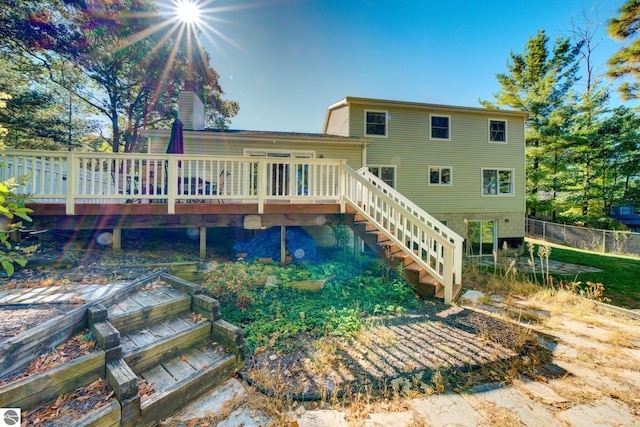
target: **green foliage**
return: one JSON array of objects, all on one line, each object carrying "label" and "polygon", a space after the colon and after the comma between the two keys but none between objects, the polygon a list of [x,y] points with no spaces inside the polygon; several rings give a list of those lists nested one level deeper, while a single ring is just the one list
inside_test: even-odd
[{"label": "green foliage", "polygon": [[[558,38],[550,49],[549,38],[543,29],[527,40],[523,54],[511,53],[506,72],[495,75],[502,89],[495,96],[495,104],[487,101],[481,102],[487,108],[506,107],[530,113],[526,130],[527,150],[527,192],[531,196],[527,198],[529,212],[534,213],[541,208],[554,210],[552,204],[556,194],[563,190],[564,180],[560,178],[565,169],[567,159],[564,152],[571,123],[571,90],[577,79],[576,75],[578,70],[577,56],[581,47],[573,45],[568,38]],[[552,196],[546,200],[550,207],[546,207],[538,195],[543,192]]]},{"label": "green foliage", "polygon": [[[316,336],[328,335],[347,336],[358,333],[371,317],[401,313],[417,304],[413,291],[407,284],[399,279],[389,282],[381,278],[374,264],[361,268],[353,263],[333,261],[319,264],[282,267],[274,264],[264,265],[256,263],[232,263],[223,265],[209,274],[203,285],[207,293],[221,301],[223,316],[227,321],[245,326],[245,338],[249,353],[261,346],[273,346],[277,348],[291,348],[296,346],[296,336],[303,332]],[[328,280],[321,292],[304,291],[291,287],[292,283],[301,280]],[[273,286],[263,286],[269,276],[277,277],[277,284]]]},{"label": "green foliage", "polygon": [[[112,132],[109,142],[113,151],[134,152],[144,148],[140,132],[142,128],[167,127],[175,116],[178,93],[187,81],[193,82],[205,104],[207,126],[225,127],[238,110],[238,103],[223,99],[218,74],[209,66],[210,58],[194,38],[199,35],[168,22],[159,14],[156,0],[124,0],[108,2],[86,2],[79,0],[55,0],[33,1],[0,0],[0,49],[10,55],[13,63],[19,64],[33,89],[57,87],[61,94],[50,100],[63,111],[71,112],[70,118],[83,115],[75,111],[80,104],[91,109],[93,114],[103,115],[109,120]],[[74,123],[69,119],[61,121],[66,125],[64,134],[70,136]],[[55,134],[61,123],[45,129]],[[25,114],[29,103],[25,103],[20,112]]]},{"label": "green foliage", "polygon": [[12,182],[0,183],[0,265],[9,277],[14,273],[14,264],[25,266],[27,262],[26,258],[23,253],[12,250],[12,245],[10,241],[10,236],[12,232],[19,230],[22,226],[22,221],[14,221],[18,218],[31,222],[31,218],[27,215],[32,211],[24,206],[24,197],[15,195],[11,190],[16,183]]},{"label": "green foliage", "polygon": [[630,43],[624,46],[609,59],[608,64],[608,76],[616,78],[632,77],[635,81],[624,81],[618,89],[624,100],[637,99],[640,88],[638,80],[639,73],[638,58],[640,54],[640,41],[637,37],[638,26],[640,25],[640,8],[637,0],[629,0],[620,7],[618,16],[609,20],[608,27],[609,35],[617,40]]}]

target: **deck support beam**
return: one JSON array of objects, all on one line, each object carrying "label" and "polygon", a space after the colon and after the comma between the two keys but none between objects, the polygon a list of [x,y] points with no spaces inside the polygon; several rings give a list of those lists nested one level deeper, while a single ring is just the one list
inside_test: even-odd
[{"label": "deck support beam", "polygon": [[281,248],[280,257],[280,262],[282,266],[286,265],[286,227],[283,223],[283,225],[281,225],[281,235],[280,250]]},{"label": "deck support beam", "polygon": [[200,227],[199,229],[200,245],[199,256],[202,260],[206,259],[206,244],[207,228],[205,227]]},{"label": "deck support beam", "polygon": [[118,227],[113,229],[112,238],[112,244],[113,250],[117,252],[121,251],[122,242],[121,238],[122,234],[122,228]]}]

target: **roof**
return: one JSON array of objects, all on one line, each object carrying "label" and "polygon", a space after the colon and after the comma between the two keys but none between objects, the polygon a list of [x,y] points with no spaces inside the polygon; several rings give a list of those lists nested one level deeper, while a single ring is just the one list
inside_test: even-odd
[{"label": "roof", "polygon": [[[370,144],[372,140],[362,137],[350,137],[331,135],[323,133],[309,133],[266,131],[218,129],[192,130],[185,129],[183,132],[193,138],[200,139],[205,139],[209,137],[232,140],[284,140],[300,142],[331,144],[352,144],[361,146]],[[168,137],[170,133],[170,129],[148,129],[143,132],[143,136],[163,136]]]},{"label": "roof", "polygon": [[382,108],[393,108],[416,109],[445,111],[454,112],[461,112],[481,114],[511,115],[527,119],[528,113],[522,111],[502,109],[489,109],[481,107],[474,107],[456,106],[440,104],[435,104],[415,102],[355,97],[348,96],[343,99],[329,106],[326,114],[323,129],[327,128],[330,112],[335,109],[352,104],[366,105],[366,106]]}]

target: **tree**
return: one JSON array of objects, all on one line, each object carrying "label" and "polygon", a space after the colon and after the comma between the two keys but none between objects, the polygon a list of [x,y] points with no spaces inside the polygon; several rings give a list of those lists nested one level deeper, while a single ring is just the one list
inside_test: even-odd
[{"label": "tree", "polygon": [[86,149],[90,147],[92,136],[98,127],[97,120],[89,118],[96,114],[65,90],[49,81],[34,64],[24,62],[22,58],[0,58],[0,90],[10,95],[6,108],[0,110],[0,121],[7,129],[5,145],[12,148],[65,150],[70,149]]},{"label": "tree", "polygon": [[[186,42],[184,25],[176,31],[159,14],[154,0],[114,0],[107,2],[60,0],[46,0],[41,2],[28,1],[5,19],[0,14],[0,25],[13,19],[21,24],[8,23],[9,30],[0,31],[0,35],[7,34],[4,45],[26,58],[47,72],[50,79],[106,117],[110,121],[111,135],[108,139],[113,151],[135,151],[140,148],[139,130],[145,127],[168,126],[175,116],[178,90],[189,80],[197,84],[210,116],[211,124],[217,127],[225,127],[238,110],[237,102],[223,100],[217,73],[209,66],[209,58],[197,43]],[[85,84],[82,79],[64,79],[60,65],[73,64],[77,72],[71,75],[81,75],[91,83]],[[199,49],[196,56],[189,49]],[[13,0],[0,0],[12,4]],[[203,62],[192,60],[199,57]]]},{"label": "tree", "polygon": [[568,38],[557,37],[551,52],[548,47],[549,39],[544,30],[540,30],[528,40],[522,54],[511,52],[506,72],[495,75],[501,87],[500,92],[494,94],[495,102],[480,101],[487,108],[508,107],[530,113],[526,132],[527,146],[527,201],[529,213],[535,215],[538,209],[555,213],[554,204],[558,193],[563,190],[563,182],[561,178],[568,160],[563,149],[567,142],[573,113],[569,100],[572,95],[570,91],[577,79],[578,64],[577,59],[581,46],[572,44]]},{"label": "tree", "polygon": [[608,64],[608,75],[615,78],[631,77],[634,81],[625,81],[620,85],[619,90],[623,99],[628,100],[638,98],[640,87],[640,39],[637,38],[637,33],[640,28],[640,0],[629,0],[620,7],[618,17],[609,19],[608,30],[609,35],[616,40],[629,42],[629,45],[624,46],[609,59]]},{"label": "tree", "polygon": [[[14,263],[24,266],[27,262],[26,257],[22,254],[12,250],[12,246],[9,238],[12,232],[19,229],[22,225],[20,221],[15,221],[16,217],[31,222],[31,218],[27,215],[32,211],[24,206],[24,197],[17,195],[12,191],[16,184],[14,180],[9,181],[0,182],[0,266],[5,271],[9,277],[14,273]],[[0,111],[6,107],[6,100],[10,98],[7,94],[0,92]],[[0,126],[0,154],[4,149],[3,138],[7,130]]]}]

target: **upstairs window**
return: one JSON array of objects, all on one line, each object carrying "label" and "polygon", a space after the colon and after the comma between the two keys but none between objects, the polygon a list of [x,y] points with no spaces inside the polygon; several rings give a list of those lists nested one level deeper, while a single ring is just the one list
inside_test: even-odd
[{"label": "upstairs window", "polygon": [[446,116],[430,115],[430,133],[431,139],[442,140],[450,140],[450,116]]},{"label": "upstairs window", "polygon": [[383,111],[365,111],[365,136],[378,136],[387,137],[387,113]]},{"label": "upstairs window", "polygon": [[379,178],[388,185],[393,188],[395,188],[395,180],[396,170],[395,166],[370,165],[368,167],[370,172]]},{"label": "upstairs window", "polygon": [[429,166],[429,185],[452,185],[452,167]]},{"label": "upstairs window", "polygon": [[497,120],[489,119],[489,143],[507,143],[507,122],[504,120]]},{"label": "upstairs window", "polygon": [[482,194],[489,196],[497,196],[514,195],[514,185],[513,181],[514,171],[513,169],[482,169]]}]

